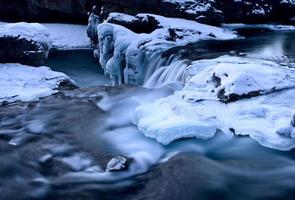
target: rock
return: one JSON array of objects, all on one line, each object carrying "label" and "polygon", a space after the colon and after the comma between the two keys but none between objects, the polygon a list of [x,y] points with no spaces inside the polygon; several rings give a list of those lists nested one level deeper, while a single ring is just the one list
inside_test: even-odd
[{"label": "rock", "polygon": [[35,23],[17,23],[13,24],[9,24],[0,26],[0,42],[1,46],[0,53],[0,63],[19,63],[28,65],[37,66],[43,65],[48,55],[51,44],[49,37],[49,33],[45,27],[39,24]]},{"label": "rock", "polygon": [[0,63],[15,63],[15,62],[28,65],[37,66],[43,65],[45,60],[47,57],[48,50],[48,46],[42,46],[40,43],[25,39],[20,39],[19,37],[7,36],[3,36],[5,37],[0,37],[0,42],[2,47],[5,47],[0,49]]},{"label": "rock", "polygon": [[292,116],[291,123],[290,123],[292,127],[294,127],[295,129],[295,112]]},{"label": "rock", "polygon": [[121,156],[117,156],[113,158],[108,162],[106,169],[107,172],[118,171],[126,170],[127,164],[127,159],[125,157]]},{"label": "rock", "polygon": [[0,20],[23,21],[36,21],[37,18],[39,22],[59,22],[82,23],[86,23],[88,17],[87,13],[92,4],[93,4],[94,0],[64,0],[60,1],[44,0],[1,0],[0,7]]},{"label": "rock", "polygon": [[103,22],[104,14],[103,8],[95,6],[93,6],[91,14],[89,16],[87,30],[87,34],[91,41],[93,47],[95,47],[99,44],[98,43],[97,26],[101,23]]},{"label": "rock", "polygon": [[135,15],[139,13],[148,13],[162,15],[168,17],[174,17],[181,18],[198,21],[198,22],[210,24],[219,24],[223,21],[223,16],[222,12],[215,7],[215,2],[208,0],[198,0],[194,1],[188,0],[179,1],[157,0],[143,1],[145,0],[97,0],[96,2],[100,5],[105,6],[107,13],[116,12],[120,12],[132,15]]},{"label": "rock", "polygon": [[216,1],[216,7],[222,10],[224,14],[224,18],[225,22],[250,23],[264,23],[278,21],[284,21],[290,19],[294,14],[295,10],[295,6],[294,1],[290,0],[285,1],[273,0],[245,0],[241,1],[229,0],[224,0],[220,1]]},{"label": "rock", "polygon": [[150,15],[148,15],[145,17],[144,17],[141,15],[132,16],[124,14],[116,13],[110,13],[109,17],[107,18],[107,22],[114,24],[117,24],[123,26],[136,33],[150,33],[159,28],[160,28],[159,21],[154,17]]}]

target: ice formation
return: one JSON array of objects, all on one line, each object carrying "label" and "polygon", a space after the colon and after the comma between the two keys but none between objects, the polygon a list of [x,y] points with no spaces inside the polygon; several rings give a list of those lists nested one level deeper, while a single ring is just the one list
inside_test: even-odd
[{"label": "ice formation", "polygon": [[[143,133],[148,137],[155,138],[159,143],[168,144],[178,139],[192,137],[207,139],[213,137],[217,131],[221,131],[228,135],[248,135],[256,140],[261,144],[265,146],[282,150],[289,150],[295,147],[294,126],[295,88],[294,70],[284,68],[272,62],[260,61],[259,60],[225,56],[216,59],[196,61],[191,65],[187,71],[187,80],[183,89],[168,97],[157,100],[152,103],[142,105],[137,108],[136,115],[134,122]],[[237,102],[225,103],[219,100],[217,91],[222,88],[225,90],[225,94],[235,93],[241,97]],[[241,96],[258,90],[262,92],[255,96]],[[217,85],[212,78],[214,74],[220,78],[219,82]]]},{"label": "ice formation", "polygon": [[18,64],[0,64],[0,103],[5,101],[12,102],[20,100],[21,101],[30,101],[37,100],[42,97],[48,96],[58,92],[57,88],[59,87],[60,83],[71,80],[64,74],[59,72],[55,72],[46,67],[39,67],[37,68],[29,66]]},{"label": "ice formation", "polygon": [[[144,20],[148,20],[152,18],[157,21],[159,27],[151,33],[135,33],[121,26],[108,23],[103,23],[99,25],[97,29],[99,42],[99,48],[95,55],[98,56],[101,65],[105,71],[105,73],[111,77],[115,84],[120,84],[124,83],[133,84],[144,84],[146,71],[151,69],[146,66],[157,51],[163,50],[176,45],[184,45],[190,42],[193,42],[205,39],[232,39],[237,36],[231,32],[227,32],[223,29],[187,20],[174,18],[166,18],[158,15],[140,14],[136,16]],[[111,17],[123,18],[127,21],[135,17],[117,13],[111,13]],[[162,57],[159,53],[158,55]]]}]

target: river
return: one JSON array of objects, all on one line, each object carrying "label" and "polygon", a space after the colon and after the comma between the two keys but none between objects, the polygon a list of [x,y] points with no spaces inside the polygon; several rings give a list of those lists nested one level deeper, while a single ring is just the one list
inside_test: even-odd
[{"label": "river", "polygon": [[[62,92],[34,103],[22,103],[18,102],[4,105],[0,108],[0,174],[0,200],[27,200],[31,199],[60,200],[124,199],[128,200],[151,199],[156,200],[227,199],[231,200],[246,199],[295,199],[295,156],[294,151],[284,152],[263,147],[248,137],[227,138],[219,134],[214,138],[206,141],[194,139],[180,140],[169,145],[164,146],[151,139],[144,137],[132,123],[132,117],[136,108],[139,104],[172,94],[174,90],[170,86],[154,89],[132,86],[122,86],[108,87],[109,82],[88,50],[61,52],[51,55],[46,64],[54,70],[68,74],[81,88]],[[295,59],[295,32],[240,32],[246,38],[229,41],[205,41],[169,50],[168,54],[179,54],[186,59],[212,58],[227,54],[270,60],[292,67]],[[120,155],[129,158],[127,171],[119,172],[105,172],[106,165],[111,158]]]}]

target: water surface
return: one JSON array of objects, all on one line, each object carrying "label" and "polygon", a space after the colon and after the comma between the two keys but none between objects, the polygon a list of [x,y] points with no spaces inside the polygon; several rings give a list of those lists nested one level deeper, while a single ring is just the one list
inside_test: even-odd
[{"label": "water surface", "polygon": [[103,70],[96,59],[92,55],[92,50],[67,50],[65,51],[61,51],[50,54],[48,59],[45,64],[45,65],[50,67],[52,70],[62,72],[66,74],[72,78],[78,86],[83,87],[93,86],[108,85],[110,84],[110,80],[104,74]]},{"label": "water surface", "polygon": [[[206,141],[195,139],[183,139],[166,146],[161,145],[154,140],[144,137],[132,123],[133,116],[136,108],[139,104],[172,94],[174,91],[169,87],[154,89],[129,86],[106,87],[98,86],[108,82],[99,66],[88,50],[61,52],[50,57],[47,64],[54,70],[61,71],[69,75],[79,85],[85,88],[62,92],[34,103],[24,103],[18,102],[0,106],[0,200],[29,200],[33,199],[56,200],[117,200],[167,200],[226,199],[230,200],[295,199],[295,151],[283,152],[263,147],[249,137],[227,137],[219,132],[216,137]],[[291,32],[269,32],[265,33],[247,34],[247,39],[228,41],[204,41],[200,43],[191,44],[184,48],[173,48],[169,53],[178,53],[187,58],[209,58],[227,54],[252,57],[290,64],[295,59],[294,50],[295,35]],[[107,163],[113,156],[123,155],[131,160],[126,171],[111,173],[105,171]]]}]

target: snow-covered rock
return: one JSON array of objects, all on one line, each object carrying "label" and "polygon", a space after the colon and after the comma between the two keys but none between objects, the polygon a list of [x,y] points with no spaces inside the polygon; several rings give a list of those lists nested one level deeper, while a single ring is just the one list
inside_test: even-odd
[{"label": "snow-covered rock", "polygon": [[[291,87],[295,85],[294,71],[290,69],[285,69],[273,63],[235,57],[223,57],[211,60],[196,61],[188,71],[188,77],[185,87],[181,90],[170,96],[156,101],[152,103],[142,105],[137,108],[136,115],[134,122],[138,127],[147,137],[151,137],[164,144],[168,144],[178,139],[192,137],[207,139],[213,137],[219,130],[227,135],[248,135],[256,140],[262,145],[273,148],[283,150],[288,150],[295,147],[295,139],[293,136],[293,125],[294,117],[293,113],[295,105],[295,89]],[[245,92],[263,89],[264,91],[273,90],[272,86],[276,85],[277,89],[269,93],[255,97],[244,99],[230,103],[224,103],[218,100],[214,91],[211,95],[211,88],[215,89],[214,83],[206,82],[211,79],[214,72],[222,77],[221,84],[217,87],[224,87],[227,92],[234,91],[241,94]],[[250,82],[252,86],[247,86]],[[235,83],[233,87],[231,83]]]},{"label": "snow-covered rock", "polygon": [[32,23],[20,22],[18,23],[10,23],[4,24],[0,26],[0,35],[1,37],[6,36],[19,37],[20,39],[24,39],[31,40],[42,43],[46,43],[50,45],[49,33],[47,29],[42,25],[38,23]]},{"label": "snow-covered rock", "polygon": [[69,77],[64,74],[59,72],[55,72],[46,67],[39,67],[37,68],[29,66],[18,64],[0,64],[0,103],[6,101],[6,102],[23,101],[31,101],[38,100],[39,98],[48,96],[58,92],[58,88],[61,83],[70,81]]},{"label": "snow-covered rock", "polygon": [[20,23],[6,23],[0,25],[0,41],[1,45],[0,54],[0,62],[4,63],[7,62],[17,62],[25,64],[36,65],[42,65],[47,57],[49,50],[51,46],[51,41],[49,37],[49,32],[45,27],[40,24],[36,23],[28,23],[22,22]]},{"label": "snow-covered rock", "polygon": [[[166,18],[158,15],[140,14],[135,17],[148,20],[152,19],[157,22],[159,28],[150,33],[135,33],[124,27],[108,23],[103,23],[98,26],[99,48],[99,57],[100,63],[106,74],[110,75],[115,84],[129,83],[130,84],[143,84],[144,78],[144,74],[146,70],[144,65],[145,61],[149,59],[150,54],[158,50],[163,50],[178,45],[184,45],[188,43],[206,39],[232,39],[237,36],[231,32],[228,32],[220,28],[202,24],[192,21],[174,18]],[[116,14],[116,18],[132,19],[132,16],[117,13],[109,15],[114,18]]]},{"label": "snow-covered rock", "polygon": [[125,157],[121,156],[117,156],[113,158],[108,162],[106,169],[107,172],[117,171],[121,171],[125,169],[126,169],[127,165],[127,159]]},{"label": "snow-covered rock", "polygon": [[224,102],[236,101],[243,98],[247,98],[273,92],[287,88],[295,88],[295,75],[288,69],[283,68],[274,62],[236,57],[224,56],[216,59],[195,61],[190,67],[187,72],[188,76],[192,76],[186,84],[186,90],[192,90],[192,93],[185,97],[193,101],[199,101],[203,99],[218,99]]}]

